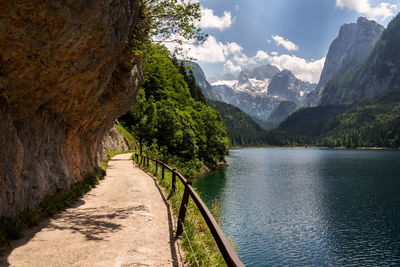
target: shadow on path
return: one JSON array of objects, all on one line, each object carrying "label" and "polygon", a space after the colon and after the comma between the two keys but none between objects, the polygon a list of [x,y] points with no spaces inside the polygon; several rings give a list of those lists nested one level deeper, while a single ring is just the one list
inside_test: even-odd
[{"label": "shadow on path", "polygon": [[[159,192],[161,197],[167,208],[168,215],[168,219],[170,238],[169,244],[170,244],[171,255],[173,262],[173,266],[175,267],[179,267],[179,262],[184,262],[183,256],[182,256],[180,250],[179,253],[179,257],[178,259],[178,254],[177,247],[179,251],[179,247],[177,243],[179,239],[175,237],[174,232],[174,223],[173,218],[171,212],[172,207],[169,205],[168,201],[165,196],[156,179],[151,173],[144,171],[144,172],[152,178],[156,187]],[[135,166],[139,168],[139,167],[135,165]]]},{"label": "shadow on path", "polygon": [[95,240],[99,241],[104,240],[108,237],[108,235],[122,229],[122,225],[118,223],[118,220],[123,220],[133,216],[135,211],[146,211],[145,206],[141,205],[137,206],[130,206],[126,208],[112,208],[104,206],[101,207],[72,210],[55,217],[49,224],[47,227],[50,231],[54,229],[61,230],[70,230],[84,235],[87,240]]}]

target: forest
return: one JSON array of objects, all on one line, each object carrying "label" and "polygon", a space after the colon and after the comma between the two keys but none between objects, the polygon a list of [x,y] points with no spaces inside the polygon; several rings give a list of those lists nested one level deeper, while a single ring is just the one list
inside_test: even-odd
[{"label": "forest", "polygon": [[396,93],[379,100],[352,106],[322,106],[311,108],[304,108],[294,113],[275,130],[269,133],[277,137],[278,142],[276,144],[291,146],[304,145],[309,145],[325,147],[343,147],[347,148],[368,147],[375,147],[400,148],[400,96]]},{"label": "forest", "polygon": [[123,115],[119,120],[124,127],[133,134],[139,143],[140,153],[145,149],[161,160],[181,167],[181,169],[201,169],[205,165],[211,168],[215,168],[228,152],[230,147],[230,143],[225,124],[217,111],[204,103],[204,99],[193,82],[193,77],[181,63],[174,59],[170,53],[163,45],[151,44],[146,49],[146,55],[143,60],[144,81],[142,87],[139,91],[135,102],[127,114]]}]

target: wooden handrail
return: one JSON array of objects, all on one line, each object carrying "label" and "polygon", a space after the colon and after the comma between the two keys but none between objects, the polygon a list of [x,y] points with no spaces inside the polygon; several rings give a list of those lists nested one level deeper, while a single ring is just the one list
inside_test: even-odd
[{"label": "wooden handrail", "polygon": [[[195,191],[190,182],[189,182],[177,171],[166,164],[158,160],[146,156],[135,154],[140,167],[140,162],[144,159],[144,165],[149,166],[149,160],[155,162],[162,167],[162,179],[164,176],[164,169],[171,171],[174,177],[178,177],[184,186],[185,187],[182,200],[178,218],[177,233],[176,231],[177,236],[181,236],[183,229],[183,225],[186,213],[189,197],[190,196],[193,200],[205,221],[225,261],[228,266],[240,267],[244,265],[240,260],[212,214],[205,204],[199,196]],[[172,190],[171,194],[175,193],[174,192],[175,184],[176,179],[173,179]],[[139,161],[139,156],[141,158]]]}]

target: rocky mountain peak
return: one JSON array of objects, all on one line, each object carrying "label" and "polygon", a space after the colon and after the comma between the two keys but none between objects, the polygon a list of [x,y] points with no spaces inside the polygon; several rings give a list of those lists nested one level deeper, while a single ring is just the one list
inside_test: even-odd
[{"label": "rocky mountain peak", "polygon": [[248,83],[250,78],[252,78],[252,72],[249,70],[243,70],[239,73],[238,78],[238,83],[239,85],[243,84]]},{"label": "rocky mountain peak", "polygon": [[269,64],[265,64],[267,65],[262,65],[254,68],[252,72],[252,78],[254,78],[258,80],[270,79],[274,78],[272,77],[279,72],[279,69],[276,67]]},{"label": "rocky mountain peak", "polygon": [[398,94],[400,91],[400,26],[400,13],[389,24],[386,30],[381,34],[381,38],[374,47],[367,60],[350,71],[345,73],[341,73],[329,81],[321,95],[320,105],[344,105],[358,103],[368,100],[376,100],[389,94]]},{"label": "rocky mountain peak", "polygon": [[263,80],[268,79],[272,79],[274,75],[278,73],[279,69],[276,67],[269,64],[265,65],[258,66],[253,69],[254,70],[244,70],[239,73],[238,78],[238,84],[241,85],[249,82],[249,79]]},{"label": "rocky mountain peak", "polygon": [[322,93],[328,81],[337,75],[345,73],[367,59],[371,53],[376,43],[380,38],[384,30],[383,26],[375,22],[364,17],[359,17],[356,23],[345,24],[341,26],[339,33],[337,37],[330,46],[321,75],[320,80],[314,93],[310,97],[310,105],[315,106],[319,104]]},{"label": "rocky mountain peak", "polygon": [[282,70],[273,77],[269,85],[268,90],[268,95],[277,97],[291,101],[298,102],[301,97],[305,94],[309,93],[311,91],[315,88],[315,84],[311,84],[298,79],[291,71],[287,70]]}]

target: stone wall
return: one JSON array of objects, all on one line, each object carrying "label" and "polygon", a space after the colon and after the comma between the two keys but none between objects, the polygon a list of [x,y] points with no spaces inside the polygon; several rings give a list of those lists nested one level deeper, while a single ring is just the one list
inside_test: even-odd
[{"label": "stone wall", "polygon": [[34,206],[47,194],[81,179],[84,174],[91,171],[97,164],[97,157],[104,135],[112,126],[115,120],[129,108],[142,78],[140,66],[133,62],[128,41],[133,30],[138,16],[138,0],[95,0],[90,1],[72,0],[5,0],[0,2],[0,149],[0,216],[13,216],[21,209]]}]

